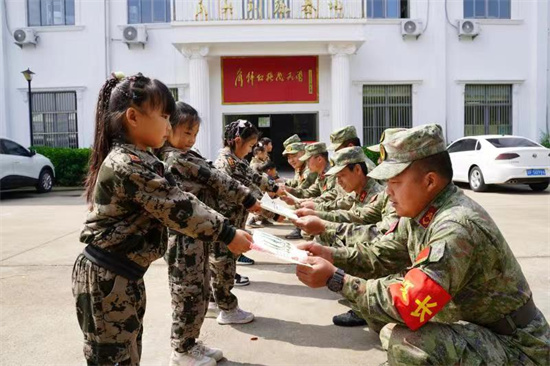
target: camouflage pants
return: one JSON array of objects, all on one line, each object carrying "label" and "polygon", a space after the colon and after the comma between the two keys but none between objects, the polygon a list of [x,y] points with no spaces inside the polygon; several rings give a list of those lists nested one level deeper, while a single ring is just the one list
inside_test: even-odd
[{"label": "camouflage pants", "polygon": [[387,352],[389,365],[526,365],[548,365],[550,358],[550,332],[544,316],[540,313],[526,328],[520,329],[512,336],[505,336],[496,334],[484,327],[472,323],[462,322],[449,324],[435,323],[428,323],[416,331],[412,331],[403,325],[391,324],[386,325],[380,332],[380,339],[383,347]]},{"label": "camouflage pants", "polygon": [[139,365],[140,361],[142,345],[143,321],[146,305],[145,288],[143,280],[133,281],[127,279],[94,264],[80,254],[75,263],[72,276],[72,288],[76,303],[76,308],[79,325],[84,335],[84,354],[88,365]]},{"label": "camouflage pants", "polygon": [[231,291],[233,289],[236,271],[236,258],[227,248],[224,244],[218,243],[213,243],[209,261],[212,274],[212,294],[219,308],[225,311],[235,309],[238,305],[238,301],[236,297]]},{"label": "camouflage pants", "polygon": [[208,306],[208,302],[210,294],[210,272],[208,262],[208,243],[182,235],[170,235],[168,243],[168,250],[165,256],[168,266],[169,287],[171,295],[172,310],[171,347],[178,352],[182,353],[187,351],[194,346],[196,340],[199,336]]}]

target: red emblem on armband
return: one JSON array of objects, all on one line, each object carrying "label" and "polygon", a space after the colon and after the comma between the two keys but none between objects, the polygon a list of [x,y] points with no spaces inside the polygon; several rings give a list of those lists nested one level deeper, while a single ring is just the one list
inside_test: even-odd
[{"label": "red emblem on armband", "polygon": [[365,191],[363,191],[360,196],[359,199],[360,202],[362,203],[365,199],[367,195],[367,192]]},{"label": "red emblem on armband", "polygon": [[437,314],[452,299],[448,292],[418,268],[415,268],[407,272],[403,281],[389,286],[389,290],[392,297],[394,306],[398,311],[406,325],[413,331],[421,327]]},{"label": "red emblem on armband", "polygon": [[426,212],[423,217],[419,220],[419,223],[425,228],[427,228],[433,219],[437,210],[435,207],[431,206]]}]

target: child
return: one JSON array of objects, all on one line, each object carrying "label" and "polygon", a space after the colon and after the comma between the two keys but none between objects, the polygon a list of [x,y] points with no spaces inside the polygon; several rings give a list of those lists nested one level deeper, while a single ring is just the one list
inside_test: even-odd
[{"label": "child", "polygon": [[257,172],[259,172],[259,168],[265,163],[269,160],[265,146],[260,142],[253,148],[253,158],[251,159],[250,166],[253,169]]},{"label": "child", "polygon": [[166,227],[201,240],[217,240],[228,244],[228,249],[238,254],[247,251],[252,243],[250,235],[233,227],[221,215],[204,205],[192,195],[179,190],[168,173],[164,178],[164,164],[146,149],[161,147],[170,130],[168,119],[176,106],[168,88],[158,80],[150,79],[140,74],[126,78],[119,74],[108,79],[101,89],[97,105],[95,135],[85,195],[90,208],[80,240],[88,245],[77,258],[72,272],[72,288],[75,299],[78,320],[84,336],[84,355],[89,365],[139,365],[145,308],[145,289],[143,276],[150,264],[163,255],[166,249]]},{"label": "child", "polygon": [[[211,349],[214,360],[209,363],[205,362],[206,356],[200,350],[206,347],[196,340],[199,336],[210,298],[210,274],[208,257],[209,243],[179,233],[175,231],[169,231],[168,250],[165,257],[169,266],[169,282],[172,300],[172,320],[171,343],[173,350],[170,365],[186,365],[190,364],[213,365],[224,356],[220,350]],[[259,204],[249,190],[237,181],[220,172],[211,165],[200,155],[192,149],[199,131],[201,121],[196,110],[186,103],[176,102],[176,112],[170,118],[172,131],[164,147],[160,150],[159,155],[166,163],[168,171],[172,172],[178,185],[182,190],[192,193],[210,207],[215,207],[217,200],[223,200],[238,206],[242,205],[249,210],[259,210]]]},{"label": "child", "polygon": [[270,138],[266,137],[262,137],[259,142],[260,143],[266,148],[267,156],[267,160],[270,161],[271,161],[270,155],[273,149],[273,146],[272,141]]},{"label": "child", "polygon": [[[259,135],[257,128],[248,121],[239,120],[229,124],[226,129],[224,140],[224,147],[221,151],[214,165],[223,172],[238,180],[253,191],[257,199],[261,198],[262,191],[277,192],[278,188],[277,184],[265,174],[258,174],[251,169],[245,158],[256,143]],[[223,324],[252,321],[254,318],[253,314],[244,312],[236,313],[232,310],[237,308],[237,298],[229,292],[233,285],[232,275],[236,269],[234,256],[224,248],[214,246],[214,254],[216,262],[227,264],[225,273],[217,273],[214,279],[220,281],[217,285],[218,289],[214,285],[214,292],[219,294],[216,300],[221,310],[218,319],[218,323]],[[236,227],[244,228],[248,212],[243,209],[238,209],[221,201],[219,209]],[[241,261],[249,261],[254,262],[245,256]],[[223,303],[219,302],[220,297],[224,299]],[[225,288],[225,297],[221,294]]]},{"label": "child", "polygon": [[266,174],[273,179],[276,180],[279,178],[277,170],[275,163],[271,161],[267,161],[262,165],[258,168],[259,173],[264,173]]}]

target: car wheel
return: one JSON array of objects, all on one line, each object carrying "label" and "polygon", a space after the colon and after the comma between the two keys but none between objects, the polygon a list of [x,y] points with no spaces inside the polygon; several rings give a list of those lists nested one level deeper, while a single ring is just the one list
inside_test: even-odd
[{"label": "car wheel", "polygon": [[53,175],[50,169],[44,168],[41,172],[39,176],[37,187],[37,191],[40,193],[45,193],[51,191],[53,186]]},{"label": "car wheel", "polygon": [[545,182],[541,183],[537,183],[529,184],[529,186],[533,191],[537,192],[541,192],[547,189],[549,185],[549,182]]},{"label": "car wheel", "polygon": [[479,167],[475,166],[470,170],[469,177],[469,184],[471,189],[476,192],[481,192],[486,191],[488,187],[485,183],[484,180],[483,175]]}]

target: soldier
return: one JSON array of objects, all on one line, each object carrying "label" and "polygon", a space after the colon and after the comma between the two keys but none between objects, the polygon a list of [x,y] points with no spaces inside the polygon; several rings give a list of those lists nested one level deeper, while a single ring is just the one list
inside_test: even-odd
[{"label": "soldier", "polygon": [[[294,178],[285,181],[285,186],[294,188],[307,189],[314,183],[317,177],[317,173],[313,173],[307,168],[307,164],[299,160],[305,153],[305,144],[300,142],[294,142],[296,143],[287,144],[283,152],[283,156],[286,156],[289,164],[294,168],[295,172]],[[291,239],[303,239],[299,228],[295,228],[284,238]],[[291,139],[289,138],[285,143]]]},{"label": "soldier", "polygon": [[[173,230],[169,230],[168,248],[165,258],[168,264],[169,286],[172,299],[172,319],[171,342],[172,350],[171,365],[189,365],[206,363],[201,359],[200,352],[196,352],[198,343],[199,350],[202,345],[197,341],[209,302],[210,291],[209,249],[210,243],[181,234]],[[176,111],[170,118],[172,131],[165,145],[159,152],[159,156],[165,161],[168,171],[172,173],[180,189],[193,194],[209,207],[215,207],[217,201],[222,200],[232,203],[236,206],[241,206],[250,211],[259,211],[260,207],[250,190],[235,180],[217,170],[199,154],[192,150],[200,127],[200,118],[194,108],[184,102],[176,102]],[[214,360],[219,361],[223,356],[222,351],[211,348]]]},{"label": "soldier", "polygon": [[300,138],[296,133],[288,138],[283,142],[283,147],[286,149],[287,146],[293,143],[297,143],[301,142],[301,140]]},{"label": "soldier", "polygon": [[[168,88],[160,81],[147,78],[140,74],[127,78],[115,73],[102,87],[97,104],[95,136],[85,194],[90,209],[79,240],[88,245],[77,258],[72,272],[72,287],[79,324],[84,336],[84,355],[89,365],[136,365],[140,363],[145,305],[145,289],[143,276],[151,263],[165,254],[166,246],[166,227],[186,235],[203,240],[216,240],[237,254],[247,251],[251,244],[251,236],[229,224],[224,217],[200,202],[196,197],[177,188],[173,181],[164,177],[164,164],[146,149],[161,147],[170,130],[168,119],[175,109],[174,101]],[[198,346],[196,352],[201,354],[207,365],[212,363],[215,350]]]},{"label": "soldier", "polygon": [[[316,256],[308,260],[313,267],[298,266],[297,273],[300,280],[311,287],[328,286],[331,290],[342,293],[349,301],[356,304],[364,316],[388,324],[379,332],[383,347],[387,352],[389,365],[507,364],[548,365],[550,354],[550,329],[544,316],[534,304],[531,291],[520,266],[498,228],[484,209],[465,195],[452,182],[452,167],[440,125],[424,125],[396,133],[390,140],[385,140],[380,147],[382,164],[369,174],[371,178],[387,180],[387,190],[399,216],[405,234],[402,241],[407,247],[413,265],[403,272],[380,278],[369,277],[371,262],[352,248],[329,248],[313,244],[303,245]],[[343,270],[353,272],[355,268],[363,272],[363,279],[347,274]],[[355,267],[359,261],[363,268]]]}]

